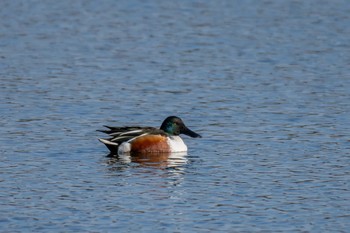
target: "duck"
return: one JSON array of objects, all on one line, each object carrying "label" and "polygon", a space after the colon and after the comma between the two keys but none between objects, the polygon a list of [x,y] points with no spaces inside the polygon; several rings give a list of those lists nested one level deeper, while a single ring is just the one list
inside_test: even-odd
[{"label": "duck", "polygon": [[128,153],[133,153],[137,154],[144,153],[166,153],[187,152],[187,146],[179,135],[182,134],[195,138],[201,138],[201,135],[189,129],[179,117],[175,116],[169,116],[161,124],[160,128],[135,126],[118,127],[104,126],[108,130],[97,130],[109,135],[109,138],[99,138],[99,141],[107,147],[111,153],[116,155]]}]

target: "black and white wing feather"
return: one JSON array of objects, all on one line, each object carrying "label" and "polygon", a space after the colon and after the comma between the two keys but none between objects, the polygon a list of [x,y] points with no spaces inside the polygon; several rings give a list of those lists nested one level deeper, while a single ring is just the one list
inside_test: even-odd
[{"label": "black and white wing feather", "polygon": [[100,141],[106,145],[111,152],[116,152],[118,148],[122,143],[138,137],[151,134],[158,135],[166,135],[166,133],[162,130],[156,128],[150,127],[140,127],[136,126],[130,127],[116,127],[104,126],[109,129],[107,130],[97,130],[99,131],[107,134],[111,137],[107,139],[99,139]]}]

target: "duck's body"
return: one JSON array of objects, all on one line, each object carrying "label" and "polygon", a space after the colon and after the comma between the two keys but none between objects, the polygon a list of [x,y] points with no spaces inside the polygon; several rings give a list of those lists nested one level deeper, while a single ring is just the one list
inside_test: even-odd
[{"label": "duck's body", "polygon": [[166,118],[159,129],[151,127],[112,127],[106,126],[109,130],[101,131],[108,134],[112,138],[106,139],[98,139],[103,143],[104,143],[113,154],[132,153],[142,153],[185,152],[187,151],[187,147],[179,135],[180,134],[185,134],[192,137],[201,137],[200,135],[188,129],[180,118],[172,116]]}]

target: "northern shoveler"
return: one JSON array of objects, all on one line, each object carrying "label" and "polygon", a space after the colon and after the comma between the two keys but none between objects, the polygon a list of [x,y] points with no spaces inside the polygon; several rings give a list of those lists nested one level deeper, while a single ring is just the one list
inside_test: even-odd
[{"label": "northern shoveler", "polygon": [[163,122],[160,129],[149,127],[141,127],[137,126],[129,127],[113,127],[105,126],[109,130],[98,130],[107,134],[111,137],[107,139],[98,139],[107,146],[111,153],[116,154],[127,153],[131,152],[132,153],[169,152],[187,152],[187,147],[179,135],[184,134],[196,138],[201,136],[187,128],[181,119],[175,116],[168,116]]}]

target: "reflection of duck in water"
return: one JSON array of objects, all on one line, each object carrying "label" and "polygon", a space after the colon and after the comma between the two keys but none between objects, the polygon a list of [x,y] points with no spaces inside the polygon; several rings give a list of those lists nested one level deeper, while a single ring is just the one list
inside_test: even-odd
[{"label": "reflection of duck in water", "polygon": [[155,167],[166,168],[182,166],[186,164],[187,164],[188,160],[186,156],[188,152],[179,152],[173,153],[167,152],[164,152],[160,153],[134,153],[131,155],[128,153],[118,155],[118,159],[113,162],[132,163],[130,162],[141,164],[148,167]]},{"label": "reflection of duck in water", "polygon": [[168,116],[163,122],[160,129],[149,127],[140,127],[136,126],[132,127],[112,127],[106,126],[109,130],[99,130],[111,136],[107,139],[98,139],[105,144],[112,154],[117,155],[128,153],[130,153],[136,157],[142,154],[156,153],[150,157],[156,158],[161,153],[187,152],[187,147],[179,135],[181,134],[185,134],[192,137],[201,137],[200,135],[188,129],[180,118],[175,116]]}]

